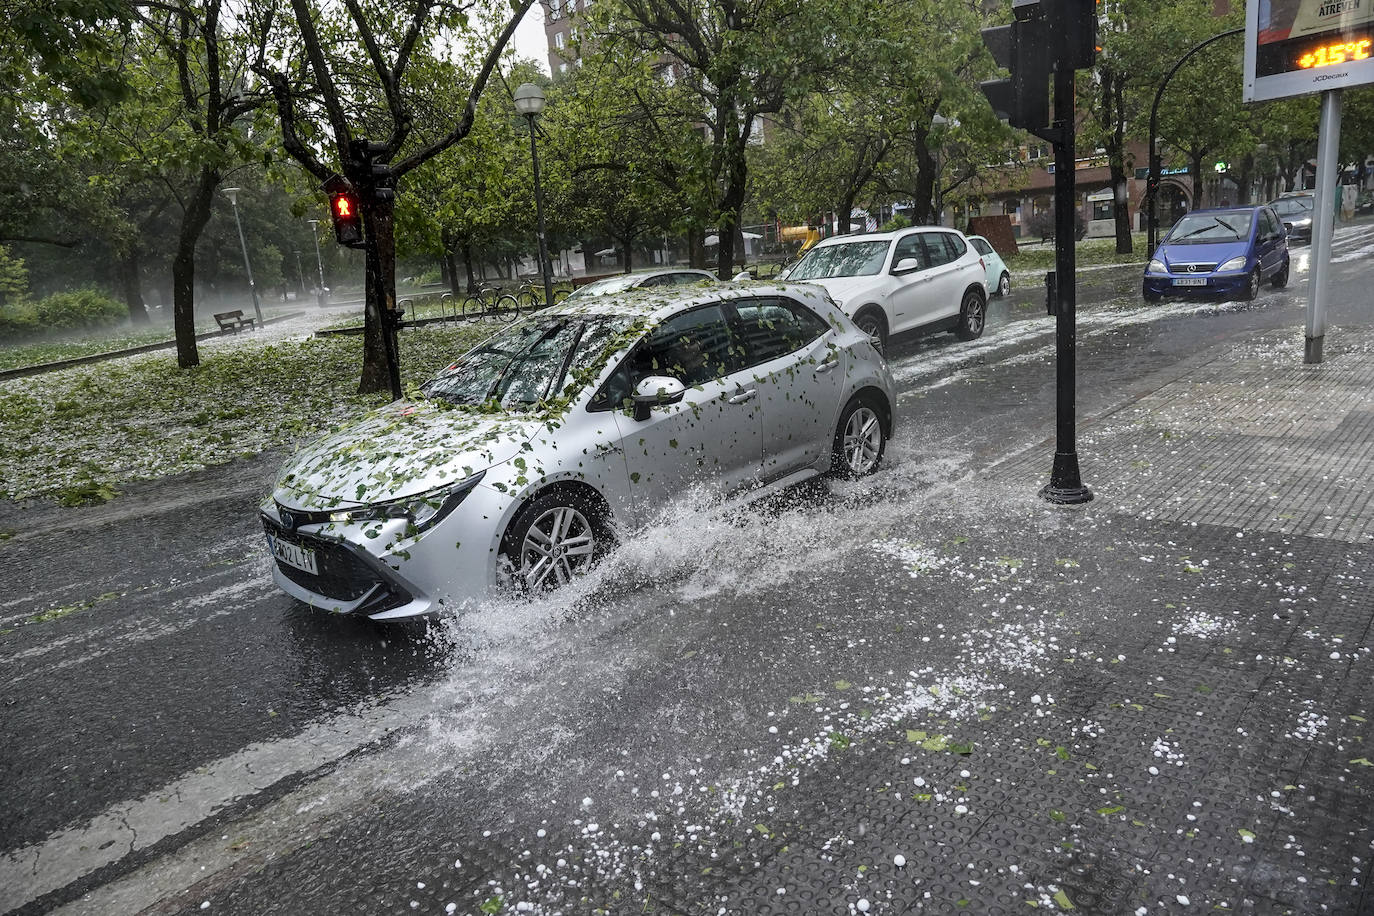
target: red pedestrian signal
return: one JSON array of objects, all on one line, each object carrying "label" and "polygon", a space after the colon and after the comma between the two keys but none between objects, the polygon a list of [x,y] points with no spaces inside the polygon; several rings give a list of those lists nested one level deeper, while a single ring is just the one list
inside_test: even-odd
[{"label": "red pedestrian signal", "polygon": [[351,247],[361,247],[363,243],[363,232],[361,215],[356,194],[350,191],[334,193],[331,197],[331,210],[336,239],[340,244]]}]

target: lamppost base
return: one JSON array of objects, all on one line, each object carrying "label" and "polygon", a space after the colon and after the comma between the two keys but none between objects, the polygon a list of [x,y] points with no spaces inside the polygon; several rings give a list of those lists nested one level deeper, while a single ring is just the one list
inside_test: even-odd
[{"label": "lamppost base", "polygon": [[1093,492],[1082,484],[1076,452],[1056,452],[1050,483],[1039,491],[1039,496],[1049,502],[1060,505],[1074,505],[1088,502],[1093,499]]},{"label": "lamppost base", "polygon": [[1323,358],[1322,353],[1323,348],[1324,336],[1317,337],[1305,337],[1304,360],[1305,364],[1317,364],[1321,363]]}]

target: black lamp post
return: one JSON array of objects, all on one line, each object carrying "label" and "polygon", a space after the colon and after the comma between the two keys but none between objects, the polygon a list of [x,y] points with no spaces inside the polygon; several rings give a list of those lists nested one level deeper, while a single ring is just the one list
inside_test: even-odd
[{"label": "black lamp post", "polygon": [[535,120],[545,107],[545,96],[540,87],[532,83],[524,83],[516,89],[513,97],[516,110],[527,118],[529,123],[534,186],[538,226],[538,254],[544,289],[546,306],[553,305],[552,282],[546,240],[544,209],[537,152]]}]

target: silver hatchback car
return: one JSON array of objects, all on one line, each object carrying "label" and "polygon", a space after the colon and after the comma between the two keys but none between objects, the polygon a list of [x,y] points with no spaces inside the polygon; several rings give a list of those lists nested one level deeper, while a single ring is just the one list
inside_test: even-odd
[{"label": "silver hatchback car", "polygon": [[261,515],[279,587],[313,606],[384,621],[458,608],[500,586],[532,591],[562,585],[591,566],[612,544],[617,532],[645,523],[687,488],[705,486],[725,497],[784,486],[829,471],[857,477],[877,469],[892,431],[895,397],[891,373],[868,337],[815,286],[757,285],[607,296],[556,305],[507,327],[423,385],[423,400],[393,404],[308,447],[285,465]]}]

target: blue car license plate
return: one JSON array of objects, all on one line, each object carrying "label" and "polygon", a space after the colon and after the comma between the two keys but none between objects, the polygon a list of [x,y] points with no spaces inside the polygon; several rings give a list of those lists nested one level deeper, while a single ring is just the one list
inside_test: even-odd
[{"label": "blue car license plate", "polygon": [[1206,286],[1208,282],[1206,277],[1184,277],[1182,278],[1174,278],[1171,283],[1175,286],[1188,286],[1197,287]]}]

